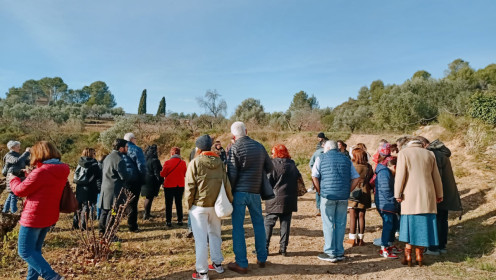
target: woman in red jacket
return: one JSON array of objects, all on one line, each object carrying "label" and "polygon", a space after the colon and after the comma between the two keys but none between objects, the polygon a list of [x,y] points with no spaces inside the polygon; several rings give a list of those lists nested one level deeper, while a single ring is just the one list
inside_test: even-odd
[{"label": "woman in red jacket", "polygon": [[45,279],[65,279],[55,272],[43,257],[41,250],[47,233],[50,227],[56,223],[59,217],[59,208],[61,196],[70,171],[69,166],[60,162],[61,154],[52,143],[46,141],[42,141],[35,144],[31,149],[31,165],[36,167],[33,171],[26,175],[26,179],[22,183],[20,178],[12,175],[9,176],[10,186],[13,193],[20,197],[26,197],[20,221],[21,225],[18,240],[18,252],[21,258],[25,260],[28,264],[28,270],[27,279],[36,279],[40,276]]},{"label": "woman in red jacket", "polygon": [[175,200],[178,223],[179,227],[183,225],[183,219],[182,198],[183,196],[185,183],[186,163],[180,156],[180,148],[174,147],[170,150],[171,158],[165,162],[162,170],[159,175],[164,178],[163,187],[164,185],[165,202],[166,206],[165,210],[166,218],[166,225],[171,228],[172,225],[172,208],[173,202]]}]

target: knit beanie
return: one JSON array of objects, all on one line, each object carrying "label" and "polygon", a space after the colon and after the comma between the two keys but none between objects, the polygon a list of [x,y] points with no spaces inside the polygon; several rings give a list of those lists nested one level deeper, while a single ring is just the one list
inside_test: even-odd
[{"label": "knit beanie", "polygon": [[195,143],[196,147],[203,151],[210,151],[212,146],[212,141],[211,137],[207,134],[203,135],[198,138],[197,139]]}]

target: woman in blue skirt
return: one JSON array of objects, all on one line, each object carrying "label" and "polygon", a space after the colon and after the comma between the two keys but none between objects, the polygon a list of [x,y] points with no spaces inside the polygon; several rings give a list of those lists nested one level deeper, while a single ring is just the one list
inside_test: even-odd
[{"label": "woman in blue skirt", "polygon": [[394,191],[395,198],[401,205],[400,236],[399,241],[406,242],[405,253],[402,263],[411,266],[412,262],[411,254],[413,246],[415,246],[416,261],[419,266],[422,266],[424,247],[435,246],[439,244],[438,238],[436,217],[437,209],[436,204],[443,200],[443,191],[441,178],[437,166],[434,154],[430,151],[424,149],[421,143],[418,139],[414,139],[407,144],[407,147],[401,150],[398,155]]}]

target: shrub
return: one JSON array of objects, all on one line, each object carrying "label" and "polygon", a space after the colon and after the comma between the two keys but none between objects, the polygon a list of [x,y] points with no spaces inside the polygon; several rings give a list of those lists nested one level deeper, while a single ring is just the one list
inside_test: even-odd
[{"label": "shrub", "polygon": [[496,125],[496,92],[479,92],[475,94],[470,98],[471,107],[469,112],[472,117],[480,119],[489,124]]},{"label": "shrub", "polygon": [[473,121],[469,126],[465,138],[465,142],[466,146],[470,152],[479,152],[487,147],[491,142],[494,136],[494,132],[491,125],[486,124],[481,121]]},{"label": "shrub", "polygon": [[451,114],[444,112],[438,116],[438,121],[440,125],[450,132],[454,132],[457,130],[457,126],[456,117]]}]

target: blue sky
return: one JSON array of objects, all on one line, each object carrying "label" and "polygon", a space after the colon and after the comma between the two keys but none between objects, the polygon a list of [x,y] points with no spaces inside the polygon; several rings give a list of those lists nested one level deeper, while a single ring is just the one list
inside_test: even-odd
[{"label": "blue sky", "polygon": [[402,83],[418,70],[427,70],[436,78],[443,77],[447,64],[459,57],[467,61],[477,70],[496,62],[496,1],[296,1],[292,0],[142,1],[75,1],[57,0],[35,1],[0,1],[0,91],[5,92],[12,86],[21,86],[25,80],[59,76],[74,90],[98,80],[106,82],[121,107],[127,112],[136,113],[141,92],[145,87],[148,92],[148,112],[155,113],[162,95],[166,97],[168,110],[187,113],[202,112],[195,100],[209,89],[216,89],[228,103],[228,115],[232,114],[241,101],[250,97],[259,99],[267,111],[284,111],[289,107],[293,94],[301,90],[317,97],[321,107],[334,107],[351,97],[356,97],[359,88],[379,78],[387,84]]}]

